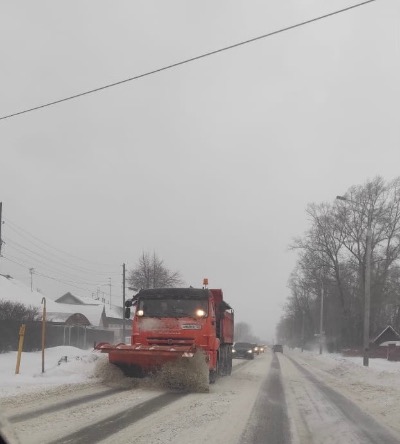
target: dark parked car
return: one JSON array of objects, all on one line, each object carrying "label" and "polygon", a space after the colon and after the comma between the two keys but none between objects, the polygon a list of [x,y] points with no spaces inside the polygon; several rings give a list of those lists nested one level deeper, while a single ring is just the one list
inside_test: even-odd
[{"label": "dark parked car", "polygon": [[279,352],[283,353],[283,346],[280,344],[275,344],[273,347],[273,351],[275,352]]},{"label": "dark parked car", "polygon": [[244,342],[238,342],[234,344],[232,351],[233,354],[232,357],[235,358],[254,359],[254,355],[253,344]]}]

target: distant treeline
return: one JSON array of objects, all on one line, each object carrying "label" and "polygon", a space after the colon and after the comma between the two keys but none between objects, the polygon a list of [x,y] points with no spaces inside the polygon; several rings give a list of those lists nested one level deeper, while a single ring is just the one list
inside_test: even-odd
[{"label": "distant treeline", "polygon": [[398,330],[400,326],[400,177],[386,183],[380,176],[361,185],[351,187],[341,200],[337,199],[330,203],[310,204],[307,209],[310,222],[310,226],[306,233],[293,241],[291,248],[299,253],[296,266],[289,279],[290,294],[285,305],[284,314],[277,328],[277,335],[280,340],[291,346],[300,346],[304,338],[305,342],[315,342],[315,334],[319,332],[321,295],[324,294],[324,306],[323,319],[326,342],[331,349],[361,345],[363,341],[363,327],[367,252],[366,245],[367,231],[370,226],[371,240],[371,283],[370,338],[379,333],[389,324]]}]

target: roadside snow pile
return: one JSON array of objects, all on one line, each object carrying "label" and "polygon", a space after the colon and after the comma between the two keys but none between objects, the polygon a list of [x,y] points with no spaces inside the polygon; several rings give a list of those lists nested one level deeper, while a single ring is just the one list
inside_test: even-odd
[{"label": "roadside snow pile", "polygon": [[196,392],[203,392],[208,390],[208,367],[202,354],[197,354],[192,358],[188,359],[184,358],[173,363],[168,364],[157,374],[141,379],[126,377],[120,369],[108,362],[108,356],[91,350],[83,350],[69,346],[52,347],[45,350],[45,372],[41,373],[42,365],[42,356],[41,351],[35,352],[22,352],[20,372],[17,376],[15,372],[17,357],[17,352],[11,352],[0,354],[0,399],[54,388],[68,385],[100,382],[106,386],[124,389],[139,388],[158,389],[163,388]]},{"label": "roadside snow pile", "polygon": [[369,360],[369,367],[364,367],[362,357],[347,357],[337,354],[324,354],[320,355],[313,352],[303,352],[297,350],[284,352],[298,362],[322,381],[351,399],[363,409],[398,432],[400,432],[400,405],[398,401],[400,397],[400,362],[393,362],[377,358]]},{"label": "roadside snow pile", "polygon": [[395,379],[399,384],[400,380],[400,362],[396,362],[378,358],[369,359],[369,367],[363,367],[363,357],[345,357],[340,354],[326,353],[320,355],[313,352],[306,351],[302,352],[297,349],[288,354],[291,356],[302,361],[305,366],[309,364],[313,366],[337,376],[344,376],[345,374],[354,375],[364,380],[368,380],[375,385],[376,383],[386,385],[387,381]]},{"label": "roadside snow pile", "polygon": [[45,373],[41,373],[42,367],[42,355],[41,351],[35,352],[23,352],[21,358],[20,372],[16,376],[15,372],[17,357],[17,352],[11,352],[0,354],[0,398],[43,389],[43,387],[52,387],[65,384],[73,384],[85,382],[95,377],[95,365],[99,355],[90,351],[68,346],[62,346],[58,347],[45,349]]}]

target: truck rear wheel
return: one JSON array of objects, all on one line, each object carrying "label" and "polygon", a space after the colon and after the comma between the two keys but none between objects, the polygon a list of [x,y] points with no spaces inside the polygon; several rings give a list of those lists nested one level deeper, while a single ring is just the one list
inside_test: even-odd
[{"label": "truck rear wheel", "polygon": [[209,382],[210,384],[214,384],[216,382],[217,376],[217,371],[215,370],[210,370],[209,373]]},{"label": "truck rear wheel", "polygon": [[226,376],[231,374],[232,370],[232,349],[230,345],[222,345],[220,348],[218,357],[219,365],[219,370],[218,374],[222,376]]},{"label": "truck rear wheel", "polygon": [[214,384],[216,381],[217,377],[219,373],[219,369],[218,360],[217,358],[216,368],[214,370],[210,370],[209,373],[209,382],[210,384]]},{"label": "truck rear wheel", "polygon": [[227,375],[231,375],[232,371],[232,346],[230,346],[228,347],[227,360]]}]

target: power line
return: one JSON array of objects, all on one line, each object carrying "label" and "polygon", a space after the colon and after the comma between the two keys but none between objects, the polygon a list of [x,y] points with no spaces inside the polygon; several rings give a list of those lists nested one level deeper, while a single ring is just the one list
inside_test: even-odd
[{"label": "power line", "polygon": [[226,51],[263,39],[318,21],[365,5],[376,1],[378,0],[369,0],[320,16],[280,29],[272,32],[237,43],[212,51],[172,64],[132,77],[77,94],[31,108],[8,115],[0,117],[0,120],[11,118],[23,114],[71,100],[123,84],[132,81],[168,70],[186,64]]},{"label": "power line", "polygon": [[[35,275],[56,281],[63,284],[79,289],[86,292],[93,293],[93,291],[89,289],[80,287],[72,284],[70,282],[64,281],[48,275],[46,275],[35,270],[34,273]],[[8,256],[2,255],[2,259],[3,258],[26,269],[30,271],[30,268],[23,264],[13,259],[12,259]],[[100,292],[105,294],[107,294],[104,292]]]},{"label": "power line", "polygon": [[[44,250],[44,254],[34,251],[15,241],[11,239],[7,238],[6,245],[9,244],[13,248],[18,250],[29,257],[30,256],[24,252],[27,251],[42,259],[41,261],[33,257],[35,261],[36,260],[43,263],[43,260],[68,268],[76,273],[85,274],[85,275],[90,274],[94,276],[109,276],[110,272],[99,272],[94,270],[90,270],[79,266],[72,265],[66,261],[57,257],[57,256],[48,258],[48,252]],[[40,247],[35,245],[35,247],[40,249]],[[117,272],[113,272],[113,274],[117,274]],[[52,264],[50,267],[54,268]],[[46,265],[46,263],[43,264]]]},{"label": "power line", "polygon": [[[103,264],[85,259],[79,257],[58,248],[53,246],[37,237],[25,229],[19,226],[14,222],[8,219],[7,218],[6,224],[10,229],[20,236],[26,238],[34,245],[39,248],[43,249],[43,247],[38,246],[37,243],[33,242],[30,237],[52,249],[61,253],[69,256],[75,259],[92,264],[99,266],[113,266],[110,264]],[[103,272],[106,274],[113,274],[118,272]],[[54,253],[49,253],[54,255]]]},{"label": "power line", "polygon": [[[9,245],[10,241],[8,240],[5,244],[12,247],[16,252],[14,253],[21,254],[25,257],[22,258],[8,255],[12,257],[17,260],[21,260],[27,262],[31,264],[35,264],[36,268],[40,268],[50,270],[50,272],[56,273],[62,277],[60,278],[73,282],[85,285],[91,286],[95,286],[102,285],[97,281],[91,281],[85,280],[80,276],[75,275],[67,271],[61,270],[53,265],[49,265],[43,260],[37,258],[27,253],[22,249],[14,245]],[[101,277],[103,280],[104,278],[102,275]],[[40,264],[39,266],[36,264]]]},{"label": "power line", "polygon": [[[2,255],[5,259],[9,260],[29,270],[32,266],[32,262],[42,264],[38,266],[35,264],[35,270],[34,274],[41,275],[41,271],[36,271],[42,268],[48,269],[52,272],[60,274],[64,274],[65,277],[53,276],[51,278],[60,282],[67,284],[73,283],[76,284],[85,285],[92,288],[107,285],[107,286],[116,287],[116,284],[104,283],[106,282],[101,283],[97,281],[86,281],[80,280],[80,278],[70,274],[61,272],[56,268],[49,266],[44,262],[22,251],[17,251],[17,253],[22,253],[26,258],[16,257],[13,255],[7,254],[7,256]],[[17,261],[22,261],[22,263]]]},{"label": "power line", "polygon": [[[33,260],[35,265],[35,270],[44,269],[50,269],[50,272],[54,272],[59,273],[58,269],[52,269],[42,262],[30,257],[29,255],[24,255],[27,257],[20,257],[7,253],[7,256],[2,256],[28,269],[32,268]],[[98,286],[98,283],[90,283],[76,280],[76,278],[62,277],[64,276],[58,277],[57,278],[66,282],[76,283],[89,286],[90,287]],[[35,271],[36,275],[39,271]],[[43,265],[37,265],[38,263]]]},{"label": "power line", "polygon": [[[61,280],[51,276],[43,274],[39,272],[35,271],[35,275],[37,275],[48,279],[53,280],[78,289],[91,293],[94,291],[87,289],[71,284],[70,282]],[[104,292],[103,292],[103,293],[107,294]]]}]

